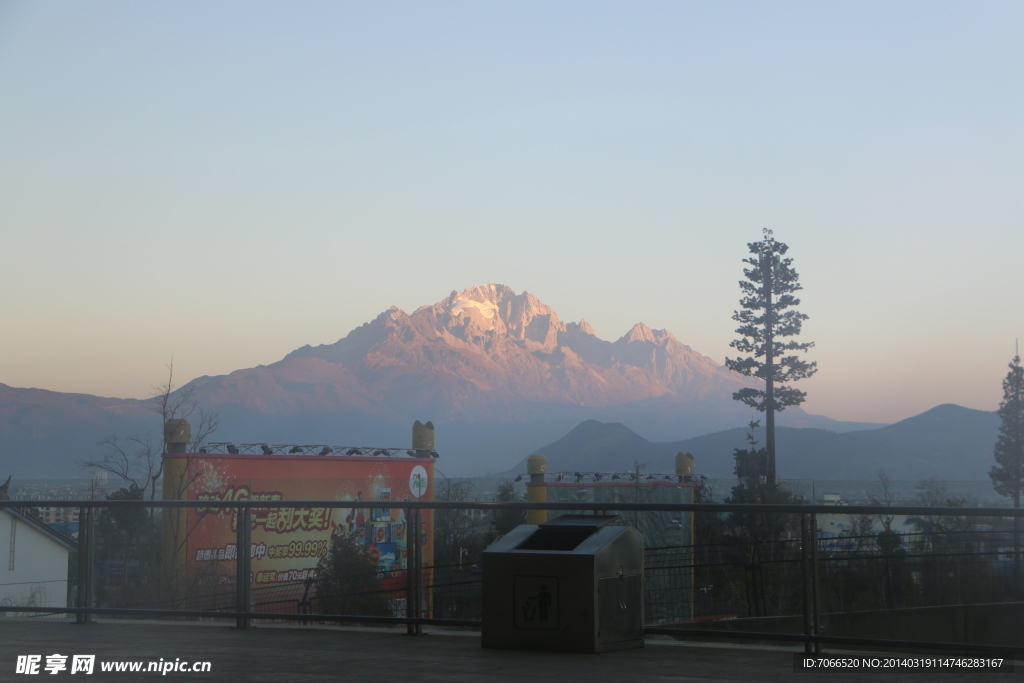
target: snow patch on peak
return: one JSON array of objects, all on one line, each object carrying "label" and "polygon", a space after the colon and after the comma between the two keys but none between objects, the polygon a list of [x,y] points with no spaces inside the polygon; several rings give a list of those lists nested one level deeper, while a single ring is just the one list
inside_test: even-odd
[{"label": "snow patch on peak", "polygon": [[485,318],[492,319],[498,314],[498,306],[492,301],[485,301],[483,302],[472,299],[457,296],[454,300],[448,307],[449,312],[454,316],[466,314],[471,310],[475,310],[482,314]]},{"label": "snow patch on peak", "polygon": [[508,286],[491,282],[486,284],[470,287],[459,293],[453,291],[449,298],[453,301],[464,299],[486,304],[497,304],[504,299],[510,296],[515,296],[515,292]]}]

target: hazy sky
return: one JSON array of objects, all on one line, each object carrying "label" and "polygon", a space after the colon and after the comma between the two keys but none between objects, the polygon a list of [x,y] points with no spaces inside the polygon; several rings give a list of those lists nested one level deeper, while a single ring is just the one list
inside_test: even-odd
[{"label": "hazy sky", "polygon": [[1024,2],[556,2],[5,2],[0,2],[0,383],[115,396],[147,397],[172,356],[181,379],[274,362],[297,346],[335,341],[392,304],[411,312],[456,290],[494,280],[535,294],[567,320],[588,319],[602,338],[617,339],[637,321],[672,331],[681,341],[720,362],[730,353],[745,246],[767,225],[788,245],[804,285],[805,340],[815,340],[819,375],[798,385],[809,393],[806,409],[840,419],[894,422],[946,401],[992,411],[1024,319]]}]

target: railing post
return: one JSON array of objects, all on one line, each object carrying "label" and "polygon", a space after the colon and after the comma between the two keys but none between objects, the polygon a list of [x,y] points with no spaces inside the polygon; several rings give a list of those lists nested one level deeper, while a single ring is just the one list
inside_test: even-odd
[{"label": "railing post", "polygon": [[[816,513],[812,512],[810,517],[811,552],[812,572],[813,634],[815,636],[820,636],[820,612],[819,589],[820,584],[819,577],[818,542],[819,537],[817,523]],[[821,654],[821,646],[820,641],[815,640],[814,647],[815,654]]]},{"label": "railing post", "polygon": [[[78,589],[76,606],[80,609],[87,609],[92,607],[92,588],[93,576],[92,565],[94,528],[92,522],[94,510],[90,507],[81,507],[79,517],[78,560]],[[76,624],[85,624],[93,622],[91,614],[78,613],[76,619]]]},{"label": "railing post", "polygon": [[[413,616],[418,619],[422,617],[421,611],[422,603],[422,549],[421,544],[422,538],[421,523],[421,510],[417,507],[414,511],[414,516],[415,522],[414,526],[415,534],[414,546],[415,550],[414,555],[415,560],[414,581],[414,599]],[[422,632],[422,625],[417,622],[414,626],[414,635],[420,635]]]},{"label": "railing post", "polygon": [[[803,634],[809,637],[812,633],[811,626],[811,606],[809,572],[809,559],[808,552],[809,548],[808,517],[806,513],[802,513],[800,517],[802,585],[803,607]],[[809,638],[805,643],[805,654],[812,654],[812,642]]]},{"label": "railing post", "polygon": [[[406,532],[407,536],[406,551],[406,598],[405,615],[407,619],[411,619],[413,615],[413,606],[415,598],[414,593],[414,539],[416,538],[414,513],[414,509],[406,509]],[[407,635],[416,635],[414,624],[410,621],[407,621]]]},{"label": "railing post", "polygon": [[[250,612],[250,601],[251,551],[251,507],[238,508],[236,517],[237,521],[236,538],[237,551],[236,556],[236,611],[246,613]],[[249,626],[250,620],[248,616],[239,616],[236,621],[236,628],[243,629]]]},{"label": "railing post", "polygon": [[[420,546],[421,536],[421,521],[419,508],[407,510],[406,514],[408,539],[407,546],[407,559],[406,616],[409,620],[420,618],[422,580],[421,569],[421,550]],[[407,635],[419,635],[423,631],[420,624],[407,621]]]}]

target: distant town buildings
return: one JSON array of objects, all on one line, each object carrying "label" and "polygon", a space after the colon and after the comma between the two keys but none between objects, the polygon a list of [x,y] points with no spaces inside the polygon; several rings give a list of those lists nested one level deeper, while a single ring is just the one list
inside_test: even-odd
[{"label": "distant town buildings", "polygon": [[[108,488],[106,477],[95,477],[91,480],[13,480],[9,496],[11,500],[23,501],[88,500],[105,500],[115,487]],[[77,539],[79,516],[79,507],[41,506],[32,509],[30,514],[56,532],[73,540]]]},{"label": "distant town buildings", "polygon": [[79,508],[49,507],[41,507],[36,509],[39,513],[39,519],[44,523],[48,525],[69,524],[79,522]]}]

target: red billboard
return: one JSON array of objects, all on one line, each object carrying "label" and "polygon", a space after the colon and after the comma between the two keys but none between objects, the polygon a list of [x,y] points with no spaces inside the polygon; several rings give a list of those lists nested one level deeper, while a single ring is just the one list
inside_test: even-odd
[{"label": "red billboard", "polygon": [[[209,590],[229,597],[225,589],[234,585],[237,550],[238,509],[219,507],[216,502],[244,500],[267,501],[267,505],[253,508],[250,555],[252,572],[250,579],[256,601],[263,590],[316,579],[317,565],[339,538],[353,539],[376,562],[378,577],[383,586],[405,587],[410,537],[405,509],[374,506],[377,502],[433,501],[433,458],[288,455],[202,454],[166,454],[164,477],[181,478],[180,494],[165,497],[211,502],[209,507],[191,508],[181,519],[185,529],[175,554],[183,565],[186,593],[198,596]],[[421,537],[422,565],[429,566],[433,555],[432,512],[423,509]],[[314,505],[291,508],[273,504],[279,501],[346,501],[360,504],[345,508],[332,508]],[[294,611],[281,608],[261,611]]]}]

